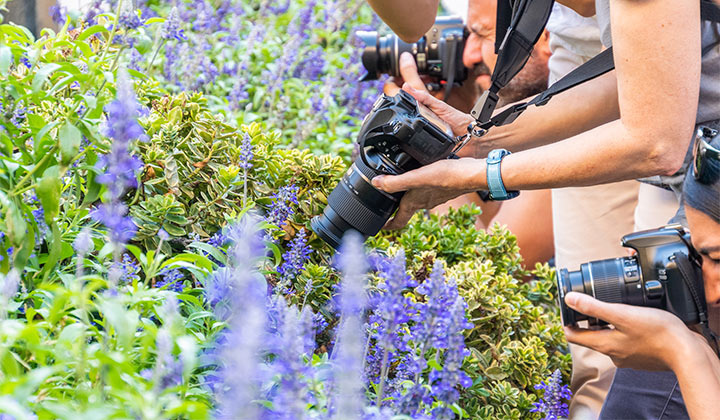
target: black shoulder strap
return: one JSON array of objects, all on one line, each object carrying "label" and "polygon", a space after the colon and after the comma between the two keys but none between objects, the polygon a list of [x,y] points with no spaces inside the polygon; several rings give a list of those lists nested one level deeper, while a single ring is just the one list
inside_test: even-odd
[{"label": "black shoulder strap", "polygon": [[[512,77],[500,86],[494,92],[490,92],[496,85],[495,74],[498,70],[498,66],[507,66],[506,62],[501,62],[499,56],[493,76],[493,84],[490,90],[485,92],[477,102],[470,114],[476,118],[477,124],[471,124],[471,130],[482,129],[472,134],[479,135],[491,127],[505,125],[514,121],[528,106],[535,105],[540,106],[545,104],[555,95],[580,84],[600,76],[614,69],[612,48],[608,48],[559,80],[547,89],[528,102],[516,104],[491,117],[497,103],[497,91],[504,86]],[[720,22],[720,8],[711,0],[701,0],[701,16],[703,21]],[[523,66],[532,50],[532,46],[522,62]],[[499,0],[498,7],[498,16],[500,13],[500,4],[510,0]],[[506,39],[513,36],[513,32],[508,32],[504,35]],[[540,17],[533,19],[534,23],[540,22]],[[544,24],[538,34],[536,40],[544,29]],[[513,76],[523,67],[519,66]],[[551,10],[553,1],[549,1]],[[502,45],[501,50],[508,46]],[[497,73],[506,73],[501,70]],[[547,22],[547,18],[543,17],[545,22]],[[494,101],[491,97],[495,95]]]},{"label": "black shoulder strap", "polygon": [[511,0],[497,0],[496,27],[495,54],[498,54],[501,46],[511,22],[513,13],[513,5],[511,4]]},{"label": "black shoulder strap", "polygon": [[686,287],[690,293],[698,313],[699,324],[703,335],[716,354],[720,357],[720,349],[718,346],[718,337],[713,330],[709,327],[708,318],[708,312],[701,269],[697,266],[694,266],[686,255],[680,252],[675,252],[673,256]]},{"label": "black shoulder strap", "polygon": [[[500,29],[496,36],[497,61],[491,79],[491,87],[485,91],[471,111],[471,115],[478,121],[485,121],[489,120],[497,104],[498,99],[497,92],[509,82],[524,66],[533,50],[535,44],[542,34],[549,18],[555,0],[498,0],[498,17],[501,21]],[[512,14],[509,25],[505,27],[509,14]],[[497,41],[501,35],[502,40],[498,47]]]}]

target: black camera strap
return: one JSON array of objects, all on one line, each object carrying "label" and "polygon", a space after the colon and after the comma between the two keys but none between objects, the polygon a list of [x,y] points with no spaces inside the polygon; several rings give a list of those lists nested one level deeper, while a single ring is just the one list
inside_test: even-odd
[{"label": "black camera strap", "polygon": [[[612,48],[607,49],[572,71],[530,101],[513,105],[493,116],[498,100],[497,94],[524,66],[531,54],[535,44],[545,29],[554,0],[498,0],[496,43],[495,47],[498,54],[498,59],[491,78],[492,85],[477,101],[471,112],[476,121],[468,126],[468,133],[478,137],[483,135],[493,126],[501,126],[511,123],[528,107],[532,105],[540,106],[546,104],[553,96],[578,85],[598,77],[614,69]],[[720,8],[710,0],[701,0],[701,16],[703,21],[720,22]]]},{"label": "black camera strap", "polygon": [[717,355],[720,357],[720,346],[718,342],[719,338],[717,334],[709,327],[708,316],[708,312],[701,269],[698,265],[693,264],[688,257],[688,256],[681,252],[675,252],[673,256],[687,289],[690,291],[698,313],[699,322],[703,335]]}]

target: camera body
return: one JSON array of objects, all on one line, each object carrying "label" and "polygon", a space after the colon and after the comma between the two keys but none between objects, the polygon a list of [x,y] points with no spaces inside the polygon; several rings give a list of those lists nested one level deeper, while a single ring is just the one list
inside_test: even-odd
[{"label": "camera body", "polygon": [[358,138],[360,158],[356,159],[335,188],[328,197],[328,203],[322,215],[312,218],[311,227],[317,235],[334,248],[338,247],[345,232],[353,229],[367,237],[376,235],[397,209],[404,192],[390,194],[372,187],[371,179],[380,174],[397,175],[449,157],[458,143],[449,126],[402,89],[394,98],[382,94],[375,103],[370,113],[365,117]]},{"label": "camera body", "polygon": [[400,77],[399,60],[401,54],[406,51],[412,54],[417,64],[419,75],[426,75],[442,81],[461,82],[467,79],[467,71],[462,60],[463,52],[468,33],[461,18],[457,16],[442,16],[437,18],[435,23],[421,39],[411,44],[406,43],[393,34],[380,37],[376,31],[357,31],[357,36],[366,44],[362,56],[362,62],[367,71],[366,75],[362,77],[361,81],[378,79],[380,74],[389,74],[396,77]]},{"label": "camera body", "polygon": [[703,282],[699,265],[692,263],[692,278],[684,279],[679,264],[678,258],[686,258],[690,261],[697,261],[695,252],[690,243],[690,237],[680,225],[670,225],[661,228],[628,234],[622,238],[623,246],[634,249],[637,253],[633,256],[589,262],[581,265],[580,271],[570,272],[565,268],[557,271],[558,301],[564,325],[574,325],[579,321],[588,320],[591,325],[604,325],[603,321],[579,313],[567,307],[564,301],[565,294],[572,291],[588,294],[601,301],[651,307],[667,310],[676,315],[687,324],[695,324],[699,322],[699,312],[686,281],[692,282],[695,288],[703,291]]}]

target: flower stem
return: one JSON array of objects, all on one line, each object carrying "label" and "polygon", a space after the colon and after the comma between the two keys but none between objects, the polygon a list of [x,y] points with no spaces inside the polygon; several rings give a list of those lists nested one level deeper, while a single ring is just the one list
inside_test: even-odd
[{"label": "flower stem", "polygon": [[378,390],[376,402],[377,407],[380,408],[382,400],[386,378],[388,374],[388,366],[389,352],[386,348],[383,352],[383,358],[381,366],[381,373],[380,382],[378,386]]}]

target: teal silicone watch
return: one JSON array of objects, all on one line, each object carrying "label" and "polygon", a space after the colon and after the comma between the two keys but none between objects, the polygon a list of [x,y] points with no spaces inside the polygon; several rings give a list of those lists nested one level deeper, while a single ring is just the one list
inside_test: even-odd
[{"label": "teal silicone watch", "polygon": [[488,187],[491,199],[497,201],[512,199],[519,195],[519,190],[507,191],[502,180],[501,169],[501,162],[504,157],[511,154],[508,150],[502,149],[493,149],[488,155],[486,162],[486,174]]}]

